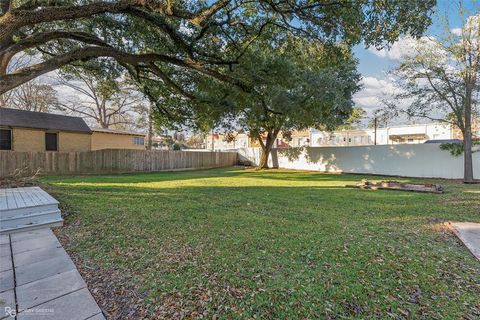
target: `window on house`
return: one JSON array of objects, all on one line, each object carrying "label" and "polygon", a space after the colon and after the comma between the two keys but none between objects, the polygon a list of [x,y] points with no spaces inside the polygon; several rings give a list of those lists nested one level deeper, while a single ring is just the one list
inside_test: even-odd
[{"label": "window on house", "polygon": [[144,145],[144,138],[142,137],[134,137],[133,139],[133,143],[136,145]]},{"label": "window on house", "polygon": [[9,129],[0,129],[0,150],[12,150],[12,131]]},{"label": "window on house", "polygon": [[56,133],[47,132],[46,134],[45,132],[45,150],[48,151],[58,151],[58,134]]}]

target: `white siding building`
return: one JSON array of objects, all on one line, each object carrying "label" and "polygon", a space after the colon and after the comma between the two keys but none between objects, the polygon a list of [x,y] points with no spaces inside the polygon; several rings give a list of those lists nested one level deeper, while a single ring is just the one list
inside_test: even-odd
[{"label": "white siding building", "polygon": [[377,128],[376,133],[374,129],[346,130],[340,130],[331,132],[312,129],[310,135],[311,146],[348,146],[369,145],[378,144],[376,145],[399,144],[414,144],[423,143],[428,140],[437,140],[454,139],[454,130],[450,125],[441,123],[428,123],[430,124],[407,125],[382,128]]}]

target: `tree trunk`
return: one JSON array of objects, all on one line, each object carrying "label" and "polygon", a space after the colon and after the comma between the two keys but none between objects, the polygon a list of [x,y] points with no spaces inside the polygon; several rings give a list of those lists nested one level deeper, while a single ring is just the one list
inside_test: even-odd
[{"label": "tree trunk", "polygon": [[465,129],[463,133],[464,143],[464,183],[474,183],[473,171],[472,148],[472,138],[471,115],[471,102],[472,90],[467,83],[465,104],[464,113],[464,120]]},{"label": "tree trunk", "polygon": [[266,140],[264,143],[261,135],[260,135],[256,138],[258,139],[262,149],[259,163],[259,167],[262,169],[267,169],[269,168],[268,163],[269,157],[275,141],[277,137],[279,131],[273,130],[269,131],[268,131],[267,135]]},{"label": "tree trunk", "polygon": [[262,169],[268,169],[268,163],[269,155],[271,151],[271,148],[269,149],[265,147],[262,147],[260,159],[259,166]]},{"label": "tree trunk", "polygon": [[472,148],[472,141],[471,130],[464,138],[464,183],[472,183],[474,182],[473,171]]}]

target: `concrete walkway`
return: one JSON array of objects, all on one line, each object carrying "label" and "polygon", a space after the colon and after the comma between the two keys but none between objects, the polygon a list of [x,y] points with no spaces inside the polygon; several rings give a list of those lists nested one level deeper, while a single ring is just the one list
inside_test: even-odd
[{"label": "concrete walkway", "polygon": [[49,227],[37,230],[15,233],[8,235],[0,235],[0,318],[33,319],[83,320],[88,319],[94,320],[105,319],[100,309],[87,288],[86,284],[77,270],[74,264]]},{"label": "concrete walkway", "polygon": [[464,222],[451,222],[452,229],[458,237],[472,253],[480,262],[480,223]]}]

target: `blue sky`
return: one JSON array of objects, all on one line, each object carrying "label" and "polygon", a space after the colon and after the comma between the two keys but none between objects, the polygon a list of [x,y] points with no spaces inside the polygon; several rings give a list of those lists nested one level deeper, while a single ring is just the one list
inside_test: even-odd
[{"label": "blue sky", "polygon": [[[402,50],[409,43],[402,37],[398,42],[394,44],[390,50],[383,50],[379,51],[373,48],[366,48],[362,45],[357,45],[354,49],[355,54],[359,61],[358,71],[363,75],[363,84],[364,88],[355,96],[355,101],[357,105],[362,107],[367,110],[369,114],[374,110],[382,107],[380,100],[383,96],[391,90],[393,85],[388,75],[388,71],[396,67],[399,63]],[[432,17],[433,22],[426,32],[426,35],[433,36],[437,36],[443,33],[445,23],[441,20],[447,16],[450,29],[459,28],[463,25],[462,17],[459,13],[459,5],[457,0],[437,0],[437,7],[435,12]],[[478,14],[480,6],[480,1],[473,0],[463,1],[463,6],[465,10],[465,18],[471,15]]]}]

